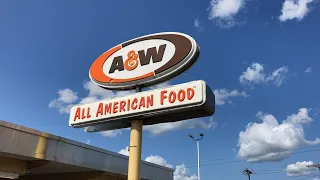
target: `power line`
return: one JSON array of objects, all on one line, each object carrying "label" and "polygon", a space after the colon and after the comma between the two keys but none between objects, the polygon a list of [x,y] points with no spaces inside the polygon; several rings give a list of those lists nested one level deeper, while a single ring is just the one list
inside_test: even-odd
[{"label": "power line", "polygon": [[[271,169],[265,170],[258,170],[252,169],[252,172],[257,175],[267,175],[276,174],[283,173],[286,171],[284,170],[269,170]],[[236,171],[239,172],[244,172],[242,171]]]},{"label": "power line", "polygon": [[[319,176],[317,175],[311,175],[313,176],[303,177],[305,178],[294,179],[297,180],[301,180],[311,178]],[[275,180],[276,180],[276,179],[275,178]]]},{"label": "power line", "polygon": [[[294,177],[290,176],[284,176],[286,177],[281,177],[277,178],[267,179],[268,180],[275,180],[286,179],[290,178],[290,179]],[[302,177],[304,178],[293,179],[296,180],[301,180],[311,178],[318,176],[319,175],[311,175],[313,176]]]},{"label": "power line", "polygon": [[[286,172],[284,170],[282,171],[278,171],[280,170],[276,171],[274,171],[268,172],[270,171],[266,172],[262,172],[251,169],[253,173],[258,174],[256,175],[261,174],[274,174]],[[242,173],[244,171],[242,170],[235,170],[232,172],[238,172]],[[230,172],[229,170],[228,172]]]},{"label": "power line", "polygon": [[[202,167],[216,165],[227,164],[232,163],[243,162],[243,160],[234,160],[236,161],[232,161],[217,163],[200,165]],[[188,166],[185,168],[193,168],[198,166]]]},{"label": "power line", "polygon": [[314,175],[316,176],[310,176],[305,178],[295,179],[296,180],[308,179],[309,178],[317,177],[319,175]]},{"label": "power line", "polygon": [[[220,161],[225,160],[231,160],[231,159],[237,162],[239,161],[235,158],[237,157],[224,157],[222,158],[218,158],[206,160],[200,160],[201,163],[206,162]],[[312,146],[306,147],[301,147],[293,149],[286,150],[288,151],[292,151],[296,150],[307,149],[320,148],[320,145],[316,145]],[[297,154],[307,152],[311,152],[320,150],[320,149],[316,149],[316,150],[303,151],[299,152],[293,152],[290,154]],[[190,161],[192,162],[187,162],[183,163],[183,164],[187,165],[185,164],[193,164],[198,162],[196,161]],[[182,163],[176,163],[176,165],[181,164],[182,164]]]},{"label": "power line", "polygon": [[[307,167],[310,168],[314,167],[319,169],[320,172],[320,164],[319,163],[317,164],[308,165]],[[313,169],[309,169],[313,175],[314,175]]]},{"label": "power line", "polygon": [[[199,162],[205,162],[218,161],[232,159],[236,159],[234,157],[230,158],[231,157],[226,158],[228,157],[224,158],[219,158],[208,160],[202,160]],[[196,162],[187,162],[185,163],[183,164],[189,164],[198,163]]]},{"label": "power line", "polygon": [[307,167],[310,167],[308,168],[313,167],[318,168],[320,172],[320,164],[319,163],[317,164],[308,165]]},{"label": "power line", "polygon": [[[218,163],[206,164],[201,164],[200,166],[204,167],[207,166],[219,165],[224,164],[234,163],[243,162],[243,160],[234,160],[232,161],[222,162]],[[310,152],[320,151],[320,149],[316,149],[312,150],[309,150],[297,152],[290,153],[293,154],[300,154]],[[198,166],[187,166],[187,168],[193,168]]]},{"label": "power line", "polygon": [[269,170],[271,169],[265,170],[258,170],[254,169],[255,172],[282,172],[285,170]]},{"label": "power line", "polygon": [[277,174],[284,173],[284,171],[274,172],[259,172],[253,171],[257,174],[255,175],[266,175]]}]

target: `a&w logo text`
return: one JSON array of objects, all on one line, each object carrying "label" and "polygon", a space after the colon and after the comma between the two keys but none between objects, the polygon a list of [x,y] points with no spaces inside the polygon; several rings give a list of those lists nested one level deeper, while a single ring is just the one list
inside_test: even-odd
[{"label": "a&w logo text", "polygon": [[99,86],[110,89],[132,89],[138,86],[147,86],[163,82],[181,73],[187,69],[197,60],[199,53],[199,49],[194,39],[187,35],[180,33],[159,33],[145,36],[128,41],[121,44],[110,49],[97,58],[92,65],[90,69],[89,75],[92,81],[98,84]]},{"label": "a&w logo text", "polygon": [[152,58],[153,62],[154,63],[161,62],[166,48],[166,44],[163,44],[159,46],[158,52],[156,47],[148,48],[146,52],[144,51],[146,50],[140,50],[137,52],[133,50],[132,50],[127,53],[127,57],[125,61],[124,62],[123,56],[118,56],[113,59],[109,72],[110,74],[115,72],[116,70],[121,71],[126,70],[131,71],[135,69],[136,69],[139,64],[142,66],[149,65]]}]

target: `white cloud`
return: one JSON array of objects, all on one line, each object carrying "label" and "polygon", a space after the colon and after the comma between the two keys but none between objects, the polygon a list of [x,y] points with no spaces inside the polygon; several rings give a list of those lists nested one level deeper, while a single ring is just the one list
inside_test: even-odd
[{"label": "white cloud", "polygon": [[58,100],[65,103],[72,103],[78,99],[77,93],[72,91],[73,90],[67,89],[62,89],[64,90],[59,90],[58,92],[59,96]]},{"label": "white cloud", "polygon": [[217,24],[220,28],[229,28],[234,26],[237,24],[234,19],[234,16],[244,7],[245,3],[246,0],[211,0],[209,10],[209,20],[216,20]]},{"label": "white cloud", "polygon": [[266,81],[270,81],[274,83],[277,87],[281,86],[284,81],[285,81],[287,73],[288,73],[289,69],[286,67],[281,67],[279,68],[275,70],[274,70],[272,74],[266,78]]},{"label": "white cloud", "polygon": [[99,101],[100,99],[96,96],[87,96],[89,97],[82,98],[80,102],[78,103],[81,104],[87,104]]},{"label": "white cloud", "polygon": [[88,97],[93,97],[91,96],[99,97],[99,99],[103,99],[110,98],[114,96],[114,93],[111,91],[100,87],[96,84],[91,81],[88,81],[84,83],[84,88],[89,91]]},{"label": "white cloud", "polygon": [[214,121],[213,117],[210,117],[209,122],[207,126],[208,129],[213,129],[217,127],[218,127],[219,123],[218,125],[218,122]]},{"label": "white cloud", "polygon": [[144,160],[148,162],[149,162],[163,166],[170,168],[173,168],[173,166],[169,164],[167,164],[167,161],[162,157],[157,155],[153,156],[155,155],[151,155],[149,156]]},{"label": "white cloud", "polygon": [[239,80],[241,84],[249,84],[251,85],[255,84],[271,82],[272,83],[279,87],[280,86],[281,86],[286,79],[288,74],[289,70],[286,66],[281,67],[275,70],[270,74],[269,75],[264,72],[264,65],[257,63],[256,64],[255,62],[251,64],[251,67],[248,67],[246,71],[239,77]]},{"label": "white cloud", "polygon": [[99,100],[106,99],[114,98],[115,97],[119,97],[127,95],[134,93],[134,91],[133,90],[129,91],[113,91],[102,88],[97,85],[91,81],[88,81],[84,83],[84,88],[89,91],[89,95],[85,98],[87,98],[91,97],[93,99],[95,98]]},{"label": "white cloud", "polygon": [[305,161],[299,162],[299,161],[294,164],[289,164],[286,169],[287,170],[285,170],[288,176],[297,176],[308,175],[312,174],[312,170],[315,168],[310,168],[306,166],[313,165],[313,162],[311,161]]},{"label": "white cloud", "polygon": [[243,0],[211,0],[210,6],[211,10],[210,12],[210,16],[212,19],[217,18],[222,18],[231,17],[237,14],[239,11],[244,5],[245,1]]},{"label": "white cloud", "polygon": [[69,113],[69,112],[73,105],[72,103],[76,101],[78,98],[77,93],[67,88],[66,89],[62,89],[57,92],[58,96],[58,98],[54,99],[50,102],[48,106],[51,108],[57,108],[60,113]]},{"label": "white cloud", "polygon": [[200,18],[196,18],[193,23],[194,27],[199,31],[202,32],[203,28],[202,29],[202,24],[199,19]]},{"label": "white cloud", "polygon": [[303,125],[308,124],[313,120],[308,114],[308,110],[305,108],[301,108],[298,113],[288,116],[280,125],[277,120],[273,115],[260,112],[256,116],[261,119],[263,123],[249,123],[246,127],[245,131],[241,131],[239,134],[238,144],[239,146],[238,156],[249,161],[253,162],[272,161],[276,161],[281,160],[289,156],[293,150],[297,148],[302,146],[318,144],[320,143],[320,139],[316,138],[313,142],[305,139]]},{"label": "white cloud", "polygon": [[180,164],[182,165],[177,165],[174,172],[174,180],[196,180],[198,179],[197,175],[194,174],[190,175],[189,176],[189,171],[185,166],[184,164]]},{"label": "white cloud", "polygon": [[317,109],[312,109],[313,111],[314,116],[318,116],[320,113],[320,109],[316,108]]},{"label": "white cloud", "polygon": [[[177,165],[175,168],[174,175],[174,180],[196,180],[198,179],[196,175],[194,174],[190,175],[189,171],[185,166],[184,164],[180,164],[182,165]],[[163,166],[171,168],[175,167],[173,165],[167,163],[167,162],[163,157],[156,155],[151,155],[146,158],[145,161],[149,162]]]},{"label": "white cloud", "polygon": [[303,72],[307,73],[311,73],[312,72],[312,68],[310,67],[309,67]]},{"label": "white cloud", "polygon": [[256,63],[252,63],[251,67],[248,67],[246,71],[241,75],[239,79],[240,79],[240,83],[257,83],[264,82],[265,80],[264,68],[262,64]]},{"label": "white cloud", "polygon": [[212,119],[208,121],[210,122],[205,122],[205,121],[199,118],[197,118],[195,119],[187,120],[168,123],[164,123],[152,125],[144,126],[144,130],[149,132],[151,135],[155,136],[160,135],[166,132],[174,131],[184,129],[200,128],[207,129],[214,129],[217,125],[217,123]]},{"label": "white cloud", "polygon": [[218,105],[223,105],[227,102],[232,103],[232,101],[228,100],[232,97],[238,97],[240,96],[245,97],[249,96],[244,92],[241,92],[237,90],[232,90],[232,91],[225,89],[218,89],[214,90],[214,91],[216,103]]},{"label": "white cloud", "polygon": [[99,134],[105,137],[112,137],[110,138],[114,137],[119,136],[123,133],[122,132],[121,130],[111,130],[107,131],[104,131],[98,132]]},{"label": "white cloud", "polygon": [[66,104],[62,102],[57,100],[58,99],[56,99],[52,100],[49,104],[49,107],[52,108],[57,108],[59,112],[59,113],[63,114],[61,113],[69,113],[73,105],[74,104]]},{"label": "white cloud", "polygon": [[300,21],[309,13],[310,9],[308,6],[309,3],[313,2],[313,0],[285,0],[283,4],[281,12],[283,13],[279,16],[279,20],[282,22],[289,20],[298,19],[296,20]]},{"label": "white cloud", "polygon": [[308,124],[312,122],[313,120],[310,116],[309,118],[308,112],[309,110],[305,108],[301,108],[297,114],[293,114],[287,117],[287,119],[283,122],[288,123],[289,123],[293,125]]},{"label": "white cloud", "polygon": [[118,153],[128,156],[129,156],[129,148],[128,145],[125,149],[121,149]]}]

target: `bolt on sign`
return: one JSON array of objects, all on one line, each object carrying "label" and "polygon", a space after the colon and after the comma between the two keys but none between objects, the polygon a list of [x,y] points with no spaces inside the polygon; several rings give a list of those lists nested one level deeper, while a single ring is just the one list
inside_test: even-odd
[{"label": "bolt on sign", "polygon": [[199,48],[193,38],[183,33],[169,32],[164,33],[158,33],[136,38],[120,44],[108,50],[98,57],[93,63],[89,71],[89,76],[91,80],[100,86],[109,89],[122,90],[129,89],[133,89],[137,87],[144,87],[160,83],[168,80],[180,74],[189,68],[197,59],[199,55]]},{"label": "bolt on sign", "polygon": [[[214,112],[214,96],[212,90],[207,86],[205,82],[200,80],[155,90],[146,91],[118,98],[110,99],[88,104],[72,106],[69,122],[70,126],[77,127],[83,127],[103,124],[103,130],[110,130],[130,127],[130,119],[144,119],[143,124],[148,125],[166,122],[171,122],[193,118],[212,115]],[[96,128],[88,131],[94,132],[99,126]]]}]

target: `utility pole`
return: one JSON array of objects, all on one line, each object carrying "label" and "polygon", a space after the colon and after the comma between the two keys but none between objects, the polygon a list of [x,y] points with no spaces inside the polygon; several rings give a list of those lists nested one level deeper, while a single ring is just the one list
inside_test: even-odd
[{"label": "utility pole", "polygon": [[319,172],[320,170],[320,164],[319,163],[317,164],[308,165],[305,167],[312,168],[313,167],[314,168],[318,168]]},{"label": "utility pole", "polygon": [[319,169],[320,172],[320,163],[317,164],[310,165],[306,166],[309,168],[314,167]]},{"label": "utility pole", "polygon": [[253,174],[253,172],[247,168],[242,172],[246,175],[247,175],[249,180],[251,179],[251,174]]},{"label": "utility pole", "polygon": [[198,180],[200,180],[200,158],[199,145],[199,141],[202,140],[204,135],[203,134],[203,133],[198,134],[200,135],[200,138],[196,139],[191,135],[189,135],[190,138],[197,142],[197,149],[198,163]]}]

